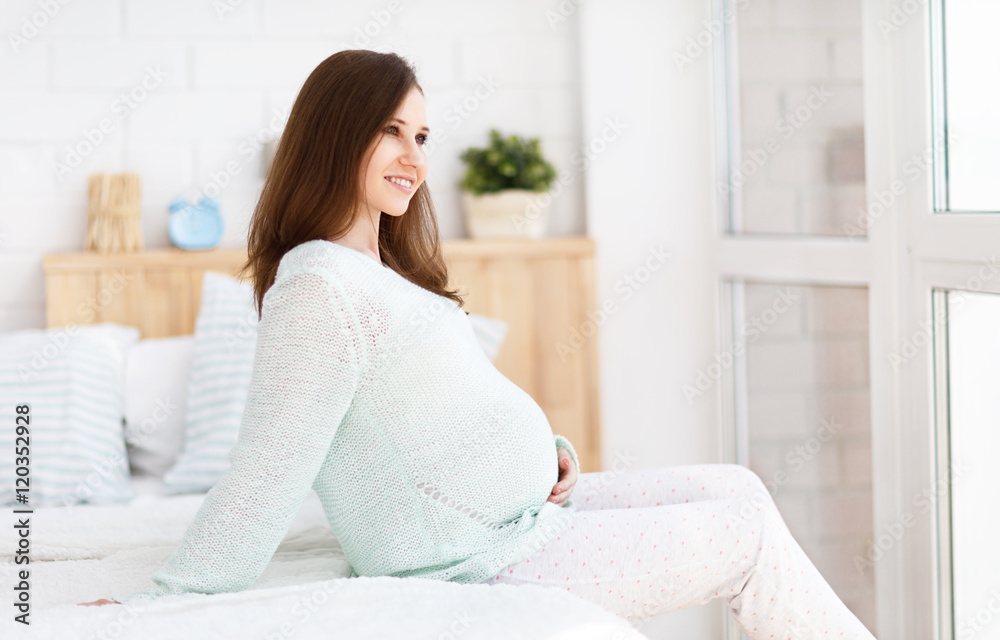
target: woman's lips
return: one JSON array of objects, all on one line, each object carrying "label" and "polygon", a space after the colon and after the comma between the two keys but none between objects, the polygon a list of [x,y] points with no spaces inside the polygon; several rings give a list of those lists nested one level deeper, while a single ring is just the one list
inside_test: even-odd
[{"label": "woman's lips", "polygon": [[402,191],[408,194],[412,192],[412,187],[409,188],[392,181],[387,178],[385,178],[387,182],[396,187]]}]

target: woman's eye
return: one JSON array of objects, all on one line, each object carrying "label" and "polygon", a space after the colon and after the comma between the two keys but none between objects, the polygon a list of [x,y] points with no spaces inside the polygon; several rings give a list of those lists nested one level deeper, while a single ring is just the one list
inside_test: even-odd
[{"label": "woman's eye", "polygon": [[[428,137],[423,134],[417,135],[418,144],[423,147],[427,142]],[[390,132],[395,136],[398,132],[397,127],[391,124],[385,131]]]}]

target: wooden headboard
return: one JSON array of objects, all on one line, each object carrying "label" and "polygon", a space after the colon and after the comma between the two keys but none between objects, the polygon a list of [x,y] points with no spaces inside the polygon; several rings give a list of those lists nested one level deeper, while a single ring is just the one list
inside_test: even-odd
[{"label": "wooden headboard", "polygon": [[[568,437],[579,454],[582,472],[601,471],[597,336],[585,337],[586,312],[595,308],[594,267],[595,242],[585,236],[541,239],[451,240],[441,242],[449,273],[449,288],[457,288],[466,299],[465,311],[504,320],[510,328],[495,362],[496,368],[535,399],[547,415],[554,432]],[[193,334],[200,303],[203,272],[216,271],[234,276],[246,259],[246,249],[220,249],[193,251],[170,248],[104,256],[91,251],[45,255],[43,262],[46,286],[47,321],[48,327],[111,322],[138,327],[143,338]]]}]

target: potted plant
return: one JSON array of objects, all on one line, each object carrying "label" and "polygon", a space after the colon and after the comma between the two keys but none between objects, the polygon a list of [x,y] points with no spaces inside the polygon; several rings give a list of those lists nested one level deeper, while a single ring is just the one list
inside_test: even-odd
[{"label": "potted plant", "polygon": [[467,168],[460,183],[462,207],[470,234],[474,238],[523,236],[541,238],[545,233],[548,209],[552,200],[548,192],[556,175],[555,168],[541,155],[538,138],[524,139],[514,135],[504,137],[495,127],[489,131],[490,143],[486,148],[469,147],[459,156]]}]

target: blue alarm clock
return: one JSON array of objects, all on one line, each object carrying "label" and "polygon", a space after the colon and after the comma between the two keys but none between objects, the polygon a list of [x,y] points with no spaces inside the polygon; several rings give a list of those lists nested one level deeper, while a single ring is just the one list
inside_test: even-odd
[{"label": "blue alarm clock", "polygon": [[180,248],[189,250],[212,249],[221,241],[224,228],[223,220],[219,211],[219,202],[213,198],[204,196],[194,205],[182,197],[175,198],[169,205],[168,234],[174,245]]}]

